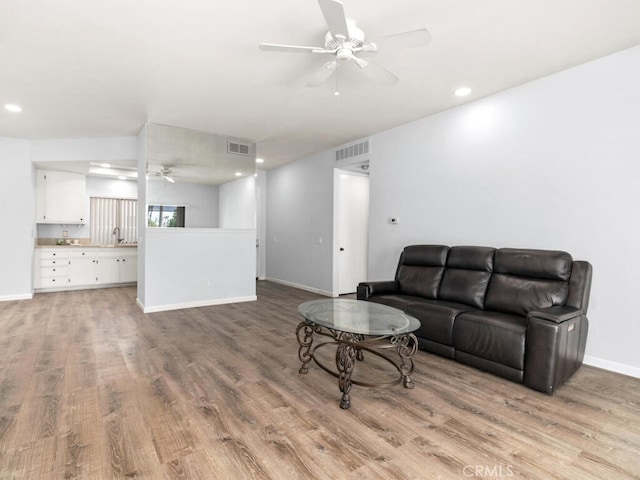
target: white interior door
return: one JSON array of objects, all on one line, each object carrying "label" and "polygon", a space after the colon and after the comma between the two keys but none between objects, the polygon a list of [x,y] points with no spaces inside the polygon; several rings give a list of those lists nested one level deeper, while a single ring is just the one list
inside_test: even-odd
[{"label": "white interior door", "polygon": [[339,171],[338,180],[337,211],[338,223],[337,241],[338,255],[338,294],[344,294],[354,293],[359,282],[367,281],[368,237],[369,198],[369,180],[368,176]]}]

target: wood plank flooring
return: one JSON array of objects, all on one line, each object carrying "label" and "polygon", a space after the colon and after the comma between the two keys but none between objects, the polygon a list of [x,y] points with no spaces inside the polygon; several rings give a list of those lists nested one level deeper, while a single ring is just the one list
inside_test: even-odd
[{"label": "wood plank flooring", "polygon": [[295,329],[300,320],[296,305],[319,296],[269,282],[258,282],[258,301],[143,315],[135,304],[135,287],[39,294],[32,300],[0,303],[0,480],[9,479],[162,479],[453,479],[476,478],[575,479],[640,479],[640,380],[585,366],[552,397],[422,351],[415,356],[414,389],[352,387],[352,409],[340,410],[337,380],[311,363],[308,375],[299,375]]}]

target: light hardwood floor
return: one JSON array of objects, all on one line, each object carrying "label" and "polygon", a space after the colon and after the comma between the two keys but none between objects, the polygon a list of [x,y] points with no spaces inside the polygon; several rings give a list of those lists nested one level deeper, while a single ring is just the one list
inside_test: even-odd
[{"label": "light hardwood floor", "polygon": [[419,351],[415,358],[414,389],[352,387],[352,409],[340,410],[337,380],[312,364],[307,375],[299,375],[295,329],[300,320],[296,305],[319,296],[269,282],[258,282],[258,301],[143,315],[135,304],[135,287],[40,294],[32,300],[0,303],[0,480],[9,479],[415,479],[514,478],[541,479],[611,479],[640,478],[640,380],[585,366],[552,397],[457,363]]}]

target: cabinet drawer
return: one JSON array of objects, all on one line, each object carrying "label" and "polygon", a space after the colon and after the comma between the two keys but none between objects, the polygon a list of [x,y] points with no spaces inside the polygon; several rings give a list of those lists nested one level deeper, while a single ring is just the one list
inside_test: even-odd
[{"label": "cabinet drawer", "polygon": [[42,267],[59,267],[68,266],[69,262],[68,258],[61,258],[45,259],[41,258],[40,265]]},{"label": "cabinet drawer", "polygon": [[41,250],[43,251],[40,251],[40,258],[43,260],[54,259],[67,258],[68,256],[68,252],[60,251]]},{"label": "cabinet drawer", "polygon": [[67,286],[69,283],[69,277],[44,277],[40,279],[40,288],[48,288],[62,286]]},{"label": "cabinet drawer", "polygon": [[65,266],[49,266],[51,267],[43,266],[40,270],[40,274],[41,278],[50,277],[64,277],[68,276],[68,266],[64,265]]}]

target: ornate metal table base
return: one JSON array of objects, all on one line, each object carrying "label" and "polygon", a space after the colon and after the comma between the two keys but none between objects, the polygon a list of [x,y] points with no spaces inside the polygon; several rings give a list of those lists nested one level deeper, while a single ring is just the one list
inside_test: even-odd
[{"label": "ornate metal table base", "polygon": [[[413,333],[408,333],[396,335],[368,336],[338,330],[321,326],[308,321],[303,321],[298,326],[296,332],[299,345],[298,355],[302,365],[299,370],[299,374],[306,374],[308,370],[308,365],[312,360],[322,369],[338,378],[339,389],[342,393],[341,408],[346,410],[351,406],[350,393],[352,384],[368,387],[380,387],[397,385],[402,381],[405,388],[412,389],[414,385],[411,376],[413,369],[413,357],[417,349],[417,339]],[[352,374],[357,361],[363,361],[365,350],[385,360],[396,368],[399,374],[398,378],[390,382],[369,383],[352,380]],[[314,354],[317,349],[326,345],[336,345],[335,361],[336,365],[335,371],[319,361]],[[314,345],[314,334],[331,338],[331,340]],[[384,350],[394,350],[399,360],[394,360],[391,356],[384,354]]]}]

